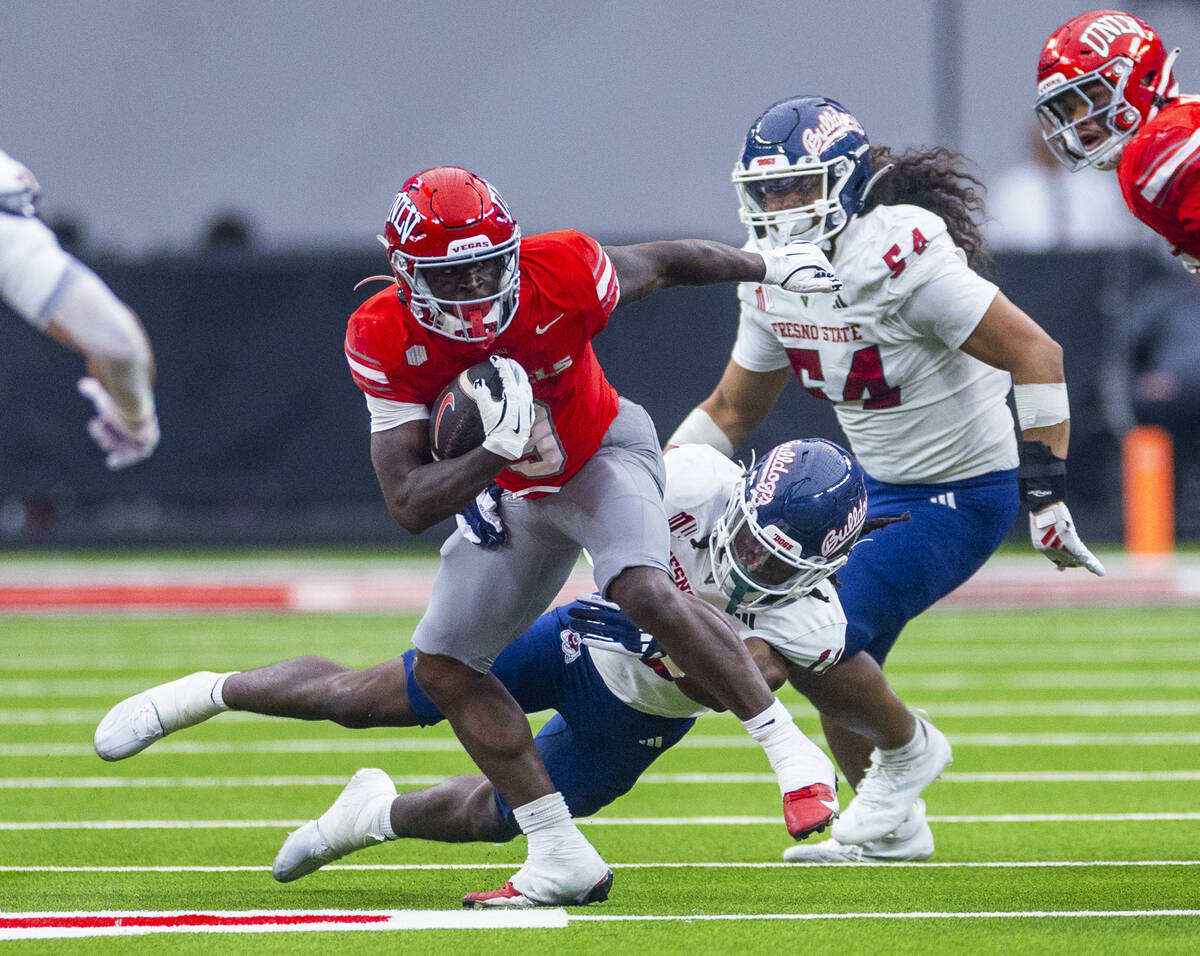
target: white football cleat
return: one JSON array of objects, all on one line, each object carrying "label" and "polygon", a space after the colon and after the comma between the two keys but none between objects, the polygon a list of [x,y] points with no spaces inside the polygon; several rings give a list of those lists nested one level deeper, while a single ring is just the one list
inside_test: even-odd
[{"label": "white football cleat", "polygon": [[934,850],[934,838],[926,819],[924,800],[917,799],[914,803],[907,817],[897,830],[883,837],[861,845],[840,843],[835,838],[812,845],[799,844],[785,849],[782,856],[785,861],[800,863],[857,863],[915,861],[929,860]]},{"label": "white football cleat", "polygon": [[595,902],[602,902],[607,899],[613,880],[612,870],[606,870],[605,875],[584,894],[563,895],[549,901],[535,900],[523,893],[515,887],[512,880],[508,881],[499,889],[493,891],[469,893],[462,898],[463,909],[484,908],[499,909],[530,908],[541,906],[585,905]]},{"label": "white football cleat", "polygon": [[309,822],[290,834],[275,858],[272,870],[275,879],[280,882],[289,882],[309,874],[355,850],[385,842],[387,838],[381,831],[379,823],[385,804],[389,811],[397,795],[395,785],[384,771],[374,768],[365,768],[357,771],[331,806],[316,820]]},{"label": "white football cleat", "polygon": [[211,672],[197,672],[176,680],[156,686],[125,699],[111,709],[100,722],[94,734],[94,748],[98,756],[107,761],[116,761],[139,753],[161,738],[178,730],[198,724],[229,708],[213,701],[212,694],[219,680],[228,675]]},{"label": "white football cleat", "polygon": [[895,831],[904,820],[917,797],[952,763],[952,753],[949,741],[924,716],[915,713],[917,724],[917,737],[924,742],[915,751],[902,758],[890,757],[878,749],[873,750],[871,765],[858,785],[855,797],[832,825],[831,836],[841,844],[864,844]]},{"label": "white football cleat", "polygon": [[524,865],[498,890],[470,893],[462,898],[463,908],[527,908],[535,906],[575,906],[604,901],[608,897],[613,879],[612,871],[595,849],[574,826],[560,833],[561,838],[552,845],[543,844],[539,852],[532,847]]}]

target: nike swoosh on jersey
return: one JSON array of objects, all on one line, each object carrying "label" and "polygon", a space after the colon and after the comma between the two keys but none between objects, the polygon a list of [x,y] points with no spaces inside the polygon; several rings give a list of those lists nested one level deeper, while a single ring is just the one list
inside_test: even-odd
[{"label": "nike swoosh on jersey", "polygon": [[543,326],[539,324],[535,326],[535,333],[539,335],[543,334],[547,331],[557,322],[564,317],[565,313],[560,313],[559,315]]}]

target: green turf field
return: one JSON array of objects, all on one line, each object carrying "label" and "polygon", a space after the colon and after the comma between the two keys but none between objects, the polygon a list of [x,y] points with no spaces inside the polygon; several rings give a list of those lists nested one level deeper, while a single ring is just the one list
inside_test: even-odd
[{"label": "green turf field", "polygon": [[[892,681],[909,704],[926,708],[955,746],[955,765],[925,794],[939,849],[928,864],[824,867],[783,865],[779,854],[788,842],[766,760],[730,717],[709,716],[632,791],[584,828],[617,873],[609,902],[568,911],[568,926],[552,929],[153,936],[17,943],[40,951],[329,953],[374,948],[414,952],[616,952],[761,953],[782,951],[1095,953],[1200,952],[1200,618],[1193,609],[929,613],[910,626],[888,666]],[[0,915],[24,912],[456,909],[462,892],[499,886],[523,858],[523,840],[505,846],[395,843],[366,851],[291,885],[275,884],[269,866],[288,829],[322,811],[358,766],[383,766],[404,790],[471,768],[447,729],[366,731],[226,714],[118,765],[101,762],[89,748],[95,722],[120,697],[191,670],[244,668],[311,651],[365,666],[406,647],[412,617],[264,616],[6,618],[0,621]],[[787,691],[802,728],[819,739],[819,726],[808,705]]]}]

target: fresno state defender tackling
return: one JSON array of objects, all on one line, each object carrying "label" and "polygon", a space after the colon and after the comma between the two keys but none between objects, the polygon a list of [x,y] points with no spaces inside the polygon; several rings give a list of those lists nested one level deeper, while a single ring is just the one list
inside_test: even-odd
[{"label": "fresno state defender tackling", "polygon": [[[344,346],[354,379],[367,396],[372,422],[371,457],[390,513],[405,529],[418,532],[468,506],[495,479],[507,492],[503,505],[508,542],[496,551],[476,548],[456,533],[445,544],[429,608],[414,632],[415,676],[480,768],[510,805],[530,844],[526,863],[501,890],[467,895],[466,906],[519,906],[584,903],[606,898],[612,873],[576,827],[539,758],[522,710],[489,670],[498,653],[550,604],[585,546],[594,559],[597,589],[619,605],[722,705],[738,715],[762,744],[779,778],[789,830],[799,838],[826,825],[836,811],[835,782],[828,767],[818,765],[783,705],[773,696],[736,634],[712,609],[674,588],[668,570],[668,529],[662,503],[663,465],[653,425],[643,409],[620,398],[605,378],[590,344],[617,305],[673,285],[758,280],[813,294],[839,287],[825,257],[808,242],[760,254],[695,239],[604,248],[582,233],[566,231],[525,238],[493,186],[460,167],[438,167],[411,177],[394,200],[383,239],[397,284],[372,297],[350,319]],[[450,461],[432,461],[426,426],[430,405],[450,378],[485,358],[497,367],[504,389],[498,401],[481,381],[474,388],[486,435],[482,446]]]},{"label": "fresno state defender tackling", "polygon": [[[829,577],[843,567],[859,535],[873,529],[864,520],[867,502],[863,473],[848,453],[830,441],[809,439],[782,443],[746,471],[703,444],[671,449],[664,456],[667,480],[663,501],[670,529],[670,558],[675,585],[709,603],[738,632],[771,687],[783,685],[788,664],[821,674],[838,662],[844,644],[845,618]],[[687,733],[712,700],[613,604],[594,595],[545,613],[499,654],[492,670],[526,713],[555,710],[534,740],[551,777],[575,815],[592,815],[629,790],[653,762]],[[101,722],[94,735],[97,754],[110,761],[134,756],[162,738],[231,709],[307,720],[330,720],[351,728],[431,726],[444,718],[413,678],[414,650],[363,671],[309,655],[242,672],[192,674],[121,701]],[[392,839],[413,838],[450,842],[510,840],[520,832],[513,810],[483,776],[454,776],[428,789],[398,794],[382,769],[361,769],[325,812],[290,835],[275,859],[274,878],[287,883],[360,849]],[[904,858],[920,857],[933,842],[923,815],[917,815],[903,844]],[[810,744],[816,761],[827,760]]]},{"label": "fresno state defender tackling", "polygon": [[1164,238],[1189,272],[1200,272],[1200,97],[1181,97],[1171,69],[1180,49],[1168,52],[1158,34],[1140,18],[1115,10],[1097,10],[1078,16],[1057,29],[1045,43],[1038,65],[1038,96],[1034,106],[1048,146],[1063,165],[1074,172],[1088,165],[1103,170],[1116,170],[1124,200],[1133,215]]}]

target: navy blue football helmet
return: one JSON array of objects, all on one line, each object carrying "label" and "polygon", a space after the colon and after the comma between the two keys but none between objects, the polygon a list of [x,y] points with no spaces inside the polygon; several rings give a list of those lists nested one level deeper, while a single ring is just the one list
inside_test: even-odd
[{"label": "navy blue football helmet", "polygon": [[752,238],[776,248],[801,239],[820,244],[838,234],[860,208],[871,176],[870,147],[866,133],[857,119],[838,103],[828,98],[807,95],[787,98],[772,105],[756,119],[748,132],[742,154],[731,176],[739,197],[739,218],[749,228]]},{"label": "navy blue football helmet", "polygon": [[854,458],[837,444],[819,438],[782,443],[746,471],[733,491],[725,511],[714,528],[710,548],[714,581],[729,598],[727,613],[779,607],[804,596],[845,563],[862,530],[868,503],[863,471]]}]

